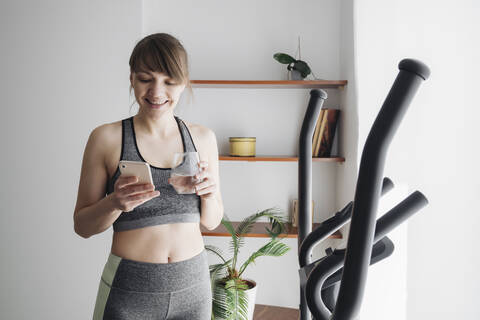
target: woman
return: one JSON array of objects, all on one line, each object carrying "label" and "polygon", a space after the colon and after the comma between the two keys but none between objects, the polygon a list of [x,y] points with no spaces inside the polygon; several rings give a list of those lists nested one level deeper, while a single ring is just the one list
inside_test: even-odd
[{"label": "woman", "polygon": [[[135,47],[130,58],[130,80],[140,111],[134,116],[99,126],[91,132],[84,153],[74,218],[75,232],[85,238],[103,232],[113,224],[113,237],[111,250],[101,276],[93,319],[199,319],[206,320],[211,318],[212,297],[207,256],[200,229],[199,222],[211,231],[220,224],[223,214],[223,205],[219,183],[217,142],[213,131],[201,125],[185,122],[172,114],[185,87],[189,85],[187,54],[180,42],[170,34],[158,33],[143,38]],[[177,194],[169,182],[171,162],[174,152],[198,151],[200,160],[198,177],[200,182],[195,185],[196,192],[192,194]],[[154,185],[136,183],[136,178],[121,176],[118,167],[119,160],[145,161],[150,164]]]}]

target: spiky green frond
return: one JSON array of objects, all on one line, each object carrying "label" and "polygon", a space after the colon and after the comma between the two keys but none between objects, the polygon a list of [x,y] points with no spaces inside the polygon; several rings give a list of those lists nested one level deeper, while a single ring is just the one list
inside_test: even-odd
[{"label": "spiky green frond", "polygon": [[[255,213],[245,218],[235,229],[225,213],[221,223],[222,223],[231,235],[230,248],[233,252],[233,258],[226,260],[221,250],[214,246],[206,245],[206,249],[212,252],[221,258],[223,263],[215,264],[210,266],[213,305],[212,306],[212,320],[217,318],[229,320],[240,320],[247,319],[248,305],[247,296],[244,290],[248,289],[248,285],[239,277],[251,262],[255,262],[256,258],[262,256],[280,256],[286,253],[290,248],[284,244],[279,242],[277,236],[283,233],[286,233],[284,224],[286,221],[282,211],[276,207],[272,207]],[[271,241],[255,252],[250,256],[240,268],[240,272],[236,270],[236,265],[239,248],[244,244],[244,235],[248,234],[252,229],[255,222],[262,217],[267,217],[271,225],[271,229],[265,228],[267,232],[271,237]]]},{"label": "spiky green frond", "polygon": [[224,254],[221,249],[215,246],[211,245],[204,245],[204,246],[206,250],[211,252],[215,254],[219,257],[225,262]]},{"label": "spiky green frond", "polygon": [[219,318],[225,319],[229,316],[231,312],[229,308],[229,304],[227,298],[227,294],[226,290],[221,282],[218,279],[212,287],[212,319]]},{"label": "spiky green frond", "polygon": [[281,256],[290,250],[290,247],[276,239],[273,239],[268,243],[255,252],[251,254],[251,255],[242,265],[239,271],[239,277],[250,263],[253,262],[255,263],[255,259],[261,256]]},{"label": "spiky green frond", "polygon": [[229,259],[228,263],[223,263],[210,265],[209,268],[210,276],[212,283],[212,287],[213,285],[213,283],[216,279],[224,277],[228,274],[226,270],[230,261]]},{"label": "spiky green frond", "polygon": [[223,280],[218,281],[213,289],[212,313],[215,318],[220,317],[221,319],[232,320],[247,320],[248,314],[248,296],[244,290],[248,289],[248,285],[244,284],[238,279]]},{"label": "spiky green frond", "polygon": [[230,234],[232,239],[231,240],[230,244],[230,248],[234,253],[238,251],[238,248],[239,236],[235,230],[235,229],[231,223],[230,220],[226,214],[224,212],[224,217],[223,217],[221,222],[225,227]]},{"label": "spiky green frond", "polygon": [[244,290],[248,289],[248,285],[242,282],[238,279],[230,279],[226,281],[225,287],[227,294],[227,300],[230,306],[230,310],[234,311],[228,319],[235,320],[247,320],[248,316],[248,298]]},{"label": "spiky green frond", "polygon": [[286,235],[287,231],[285,225],[286,222],[289,222],[284,218],[286,217],[275,215],[277,216],[269,217],[269,222],[272,226],[270,230],[268,227],[264,227],[266,231],[272,239],[277,238],[280,234],[284,233],[286,237]]},{"label": "spiky green frond", "polygon": [[[283,215],[283,211],[277,207],[273,207],[258,212],[245,218],[238,226],[236,231],[238,235],[248,234],[251,230],[254,224],[259,218],[264,217],[268,217],[270,225],[272,223],[272,229],[268,229],[266,226],[266,229],[270,236],[273,238],[277,236],[281,233],[285,231],[284,223],[287,222]],[[244,244],[244,238],[242,237],[239,242],[239,248]]]}]

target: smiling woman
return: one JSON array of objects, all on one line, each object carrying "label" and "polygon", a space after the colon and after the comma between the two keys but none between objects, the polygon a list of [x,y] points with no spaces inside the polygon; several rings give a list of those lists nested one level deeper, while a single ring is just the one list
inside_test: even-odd
[{"label": "smiling woman", "polygon": [[[187,87],[191,96],[193,96],[193,91],[189,81],[188,60],[188,56],[183,46],[177,39],[166,33],[159,33],[145,37],[139,42],[132,53],[129,61],[131,73],[131,77],[134,76],[140,82],[145,84],[157,80],[163,82],[168,86],[184,86],[180,91]],[[130,93],[134,86],[131,78]],[[158,102],[149,100],[152,105]],[[168,42],[168,46],[164,45]]]},{"label": "smiling woman", "polygon": [[[135,88],[135,94],[137,101],[143,99],[147,105],[151,108],[157,109],[168,104],[177,103],[179,98],[185,87],[185,85],[177,82],[163,73],[146,71],[139,71],[131,74],[131,79],[132,87]],[[153,90],[150,92],[147,91],[153,86],[165,86],[163,92],[166,96],[160,95],[156,97],[152,96]]]},{"label": "smiling woman", "polygon": [[[94,311],[94,319],[114,319],[149,318],[207,320],[211,319],[212,297],[208,262],[199,223],[211,230],[219,225],[223,216],[223,204],[220,191],[218,167],[218,149],[214,132],[210,129],[198,124],[188,123],[174,115],[174,110],[185,88],[191,89],[188,72],[187,53],[178,40],[169,34],[158,33],[147,36],[136,44],[130,59],[130,84],[139,107],[138,114],[119,121],[102,125],[92,131],[85,149],[76,207],[74,212],[75,232],[85,238],[100,233],[113,226],[112,247],[100,279]],[[199,167],[199,181],[194,186],[195,194],[178,194],[168,181],[171,171],[170,160],[175,152],[198,152],[200,160]],[[141,184],[133,177],[122,176],[118,167],[119,160],[139,161],[149,163],[154,184]]]}]

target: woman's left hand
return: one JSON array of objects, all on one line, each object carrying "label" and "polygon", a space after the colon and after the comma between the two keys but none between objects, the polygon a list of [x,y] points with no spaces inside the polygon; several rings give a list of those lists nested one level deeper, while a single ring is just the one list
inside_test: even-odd
[{"label": "woman's left hand", "polygon": [[200,161],[199,164],[200,171],[193,177],[201,180],[193,186],[195,190],[197,195],[199,195],[201,199],[214,199],[217,189],[216,181],[213,178],[208,169],[208,161]]}]

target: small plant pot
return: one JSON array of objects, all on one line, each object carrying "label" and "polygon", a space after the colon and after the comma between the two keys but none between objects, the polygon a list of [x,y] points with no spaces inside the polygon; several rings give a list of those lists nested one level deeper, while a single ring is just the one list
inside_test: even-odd
[{"label": "small plant pot", "polygon": [[303,79],[300,72],[298,70],[292,69],[293,70],[288,70],[288,80],[303,80]]},{"label": "small plant pot", "polygon": [[245,290],[244,290],[247,295],[248,301],[248,320],[253,320],[253,317],[255,305],[256,296],[257,286],[255,281],[251,279],[242,279],[248,283],[249,289]]}]

